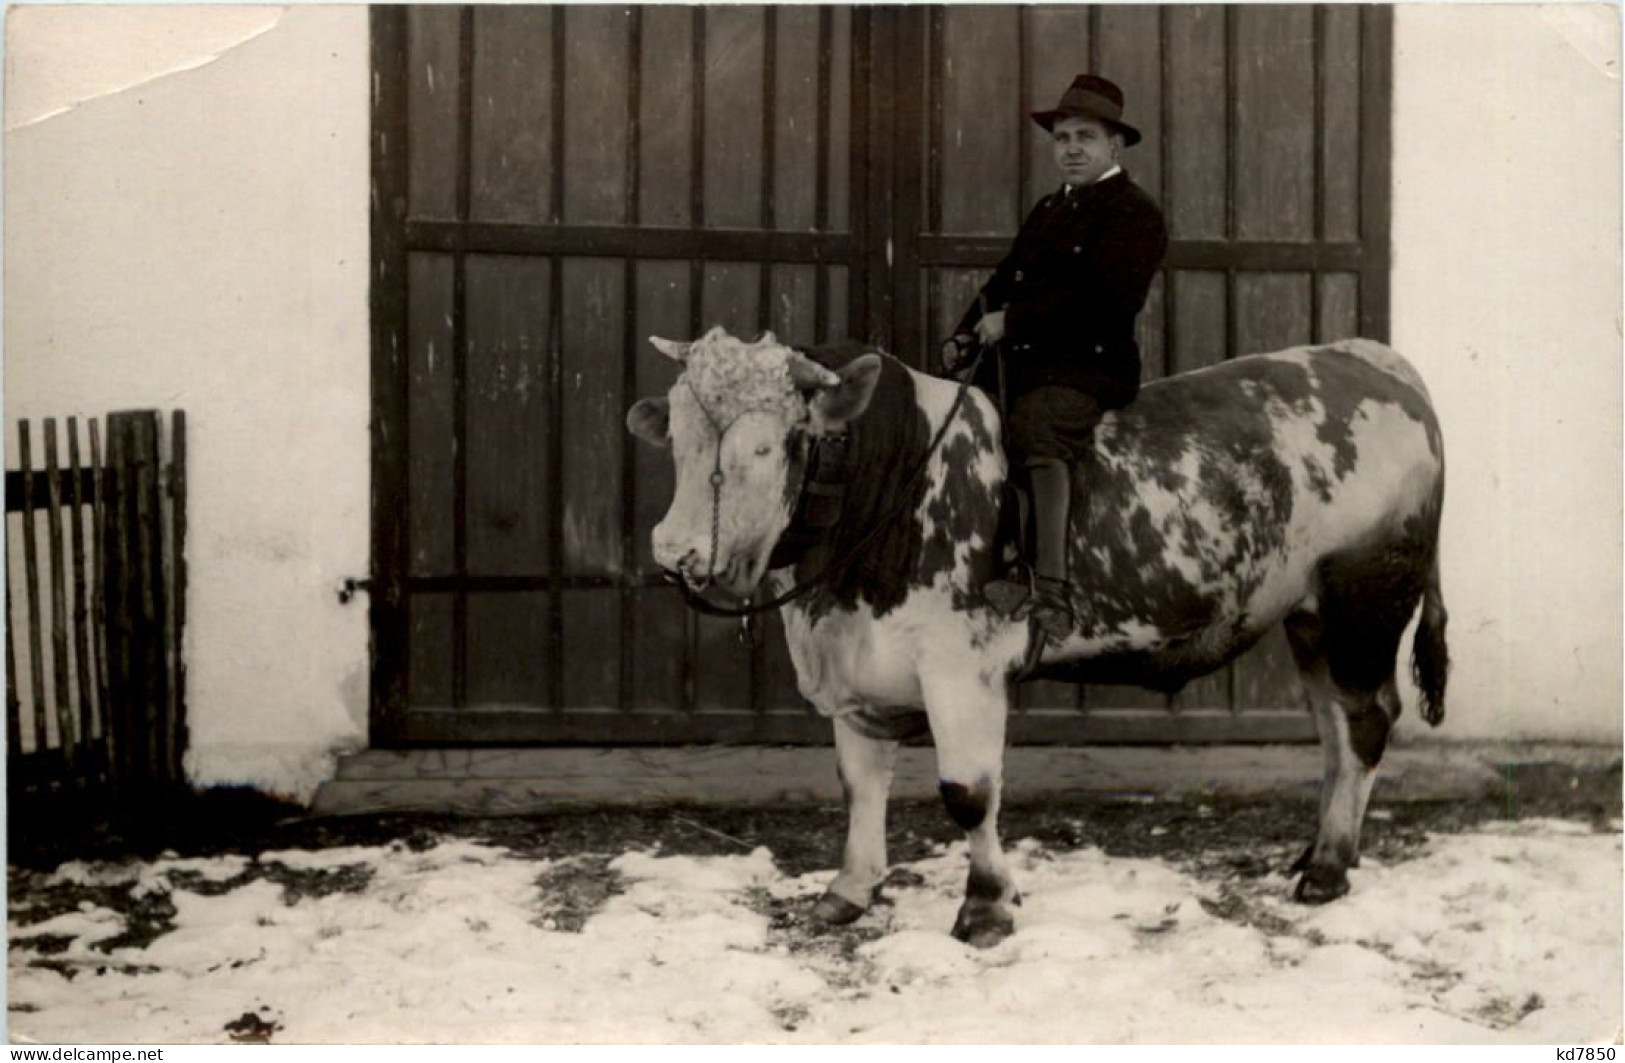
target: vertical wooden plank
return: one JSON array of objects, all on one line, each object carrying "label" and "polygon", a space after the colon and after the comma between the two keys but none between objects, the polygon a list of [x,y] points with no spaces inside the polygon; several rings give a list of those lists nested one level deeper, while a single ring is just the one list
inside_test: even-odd
[{"label": "vertical wooden plank", "polygon": [[828,67],[830,75],[826,125],[823,134],[827,141],[825,152],[828,196],[825,229],[836,232],[853,231],[855,225],[854,190],[861,190],[860,174],[865,170],[863,109],[867,106],[856,82],[861,76],[859,51],[855,44],[854,18],[868,21],[871,13],[842,6],[829,11],[830,29]]},{"label": "vertical wooden plank", "polygon": [[[1225,359],[1228,332],[1227,279],[1222,272],[1179,270],[1170,272],[1169,298],[1177,308],[1171,332],[1173,359],[1171,371],[1182,372],[1221,362]],[[1229,712],[1231,705],[1232,670],[1227,667],[1195,680],[1174,696],[1171,703],[1176,712],[1207,710]]]},{"label": "vertical wooden plank", "polygon": [[407,287],[405,373],[410,396],[405,422],[407,536],[412,575],[443,575],[454,571],[454,524],[455,416],[453,307],[455,266],[451,255],[415,253],[407,257]]},{"label": "vertical wooden plank", "polygon": [[549,377],[550,264],[547,260],[512,256],[468,256],[467,467],[466,525],[468,570],[475,575],[534,575],[547,572],[555,560],[551,554],[549,515],[551,447]]},{"label": "vertical wooden plank", "polygon": [[701,314],[706,326],[720,325],[736,336],[754,337],[756,323],[759,318],[759,279],[763,264],[747,262],[714,262],[706,265]]},{"label": "vertical wooden plank", "polygon": [[[1030,85],[1031,79],[1030,67],[1032,59],[1031,10],[1024,8],[1017,11],[1017,53],[1015,59],[1017,98],[1016,112],[1011,120],[1019,131],[1018,138],[1030,147],[1034,130],[1029,127],[1031,115],[1035,109]],[[1032,193],[1033,182],[1030,151],[1017,151],[1018,168],[1017,172],[1015,205],[1018,217],[1024,217],[1034,197]]]},{"label": "vertical wooden plank", "polygon": [[1317,329],[1315,338],[1317,342],[1330,342],[1359,335],[1359,276],[1353,273],[1325,273],[1316,278],[1319,288]]},{"label": "vertical wooden plank", "polygon": [[820,25],[826,16],[822,8],[787,6],[772,10],[775,17],[775,82],[773,124],[773,211],[776,228],[806,232],[818,228],[819,189],[822,178],[818,167]]},{"label": "vertical wooden plank", "polygon": [[623,650],[616,635],[621,626],[619,595],[611,589],[565,590],[562,612],[564,619],[562,642],[562,705],[566,711],[606,712],[619,710],[619,660]]},{"label": "vertical wooden plank", "polygon": [[1219,363],[1225,359],[1229,324],[1229,311],[1226,301],[1227,282],[1225,274],[1217,271],[1176,270],[1172,272],[1171,296],[1178,308],[1172,339],[1171,372],[1182,372]]},{"label": "vertical wooden plank", "polygon": [[1166,271],[1159,271],[1148,290],[1146,302],[1136,322],[1136,339],[1140,349],[1142,364],[1142,382],[1169,375],[1166,329]]},{"label": "vertical wooden plank", "polygon": [[72,501],[68,510],[71,532],[73,647],[74,672],[77,682],[77,700],[79,708],[76,728],[87,750],[93,746],[95,731],[94,665],[89,654],[93,636],[86,582],[87,562],[84,522],[93,500],[85,494],[78,419],[70,416],[66,423]]},{"label": "vertical wooden plank", "polygon": [[749,712],[751,707],[753,680],[750,649],[740,641],[740,621],[696,614],[694,651],[698,666],[693,677],[695,710],[702,712]]},{"label": "vertical wooden plank", "polygon": [[1360,128],[1360,7],[1349,5],[1328,5],[1323,10],[1324,35],[1321,60],[1325,89],[1320,149],[1324,180],[1325,240],[1350,241],[1359,239]]},{"label": "vertical wooden plank", "polygon": [[140,605],[138,637],[142,680],[140,688],[143,764],[147,781],[155,787],[169,782],[165,772],[166,711],[168,702],[167,649],[163,635],[167,596],[162,561],[163,512],[159,494],[158,420],[155,411],[141,411],[131,415],[136,497],[135,513]]},{"label": "vertical wooden plank", "polygon": [[1162,132],[1160,9],[1154,5],[1129,5],[1107,4],[1099,8],[1100,60],[1097,72],[1118,84],[1125,95],[1124,117],[1144,134],[1142,141],[1125,153],[1123,164],[1135,181],[1155,198],[1162,198],[1164,162],[1161,156]]},{"label": "vertical wooden plank", "polygon": [[693,16],[687,7],[657,5],[643,9],[645,41],[659,43],[641,52],[640,153],[639,170],[657,177],[640,183],[639,212],[643,224],[684,228],[694,222],[691,212],[694,126],[692,108],[673,103],[686,98],[694,77],[692,67]]},{"label": "vertical wooden plank", "polygon": [[552,216],[552,93],[551,36],[555,7],[497,4],[474,8],[475,39],[471,147],[471,215],[475,220],[544,223]]},{"label": "vertical wooden plank", "polygon": [[1237,154],[1244,167],[1234,190],[1237,234],[1242,239],[1310,240],[1314,237],[1314,156],[1316,148],[1312,102],[1314,91],[1314,18],[1310,6],[1244,5],[1235,9],[1237,49]]},{"label": "vertical wooden plank", "polygon": [[1019,102],[1019,89],[1007,73],[1014,68],[1019,49],[1018,8],[951,6],[943,13],[943,100],[941,226],[944,233],[971,235],[1007,235],[1013,233],[1021,220],[1016,215],[1018,153],[1026,149],[1026,132],[1010,122]]},{"label": "vertical wooden plank", "polygon": [[450,710],[453,706],[454,639],[453,602],[451,595],[416,593],[408,599],[408,625],[405,706],[413,710]]},{"label": "vertical wooden plank", "polygon": [[626,95],[630,66],[630,10],[625,8],[581,5],[554,9],[564,19],[566,51],[564,129],[564,220],[570,224],[625,224],[629,130],[626,120]]},{"label": "vertical wooden plank", "polygon": [[115,736],[118,778],[126,790],[138,790],[147,779],[139,745],[144,682],[139,645],[141,596],[140,585],[139,530],[137,526],[134,427],[128,414],[111,414],[107,419],[108,447],[108,471],[113,485],[106,520],[106,595],[109,636],[108,674],[113,732]]},{"label": "vertical wooden plank", "polygon": [[1174,239],[1220,239],[1226,236],[1226,153],[1225,8],[1214,5],[1179,5],[1166,8],[1169,81],[1169,128],[1165,202],[1171,235]]},{"label": "vertical wooden plank", "polygon": [[550,636],[553,603],[546,591],[469,592],[467,600],[467,705],[459,711],[470,713],[495,709],[535,709],[539,711],[551,704],[549,655],[542,650]]},{"label": "vertical wooden plank", "polygon": [[[888,209],[895,239],[887,244],[887,262],[893,277],[893,332],[888,350],[913,367],[924,369],[930,357],[922,334],[926,325],[925,301],[922,297],[919,243],[912,235],[921,231],[927,211],[922,195],[926,180],[923,160],[918,152],[898,151],[893,175],[897,189]],[[899,31],[894,60],[900,85],[917,86],[929,76],[925,44],[927,20],[932,16],[925,9],[902,7],[895,11]],[[896,128],[901,131],[919,130],[928,120],[918,91],[904,91],[894,98]],[[1014,167],[1011,178],[1002,191],[1013,214]],[[1017,20],[1013,14],[1010,19],[1012,30]]]},{"label": "vertical wooden plank", "polygon": [[931,270],[928,282],[932,335],[936,341],[932,353],[935,357],[942,341],[950,337],[969,306],[974,302],[981,287],[986,281],[991,271],[976,269],[939,269]]},{"label": "vertical wooden plank", "polygon": [[761,135],[764,118],[764,103],[761,90],[765,56],[765,16],[760,7],[722,5],[708,9],[706,20],[704,149],[704,195],[707,227],[759,229],[765,157]]},{"label": "vertical wooden plank", "polygon": [[27,418],[19,421],[19,443],[18,456],[23,496],[22,523],[25,572],[25,591],[28,620],[28,649],[30,669],[30,711],[34,727],[35,751],[41,753],[50,748],[47,724],[47,709],[41,603],[32,457],[32,428]]},{"label": "vertical wooden plank", "polygon": [[1393,12],[1379,5],[1361,7],[1360,122],[1360,232],[1363,256],[1360,285],[1360,334],[1386,343],[1390,335],[1392,170]]},{"label": "vertical wooden plank", "polygon": [[806,346],[817,342],[817,319],[815,315],[816,300],[815,295],[817,266],[781,264],[771,267],[770,310],[768,326],[782,342],[794,346]]},{"label": "vertical wooden plank", "polygon": [[[1027,97],[1033,110],[1049,109],[1056,104],[1077,74],[1086,72],[1089,50],[1090,8],[1082,5],[1044,5],[1028,9],[1029,28]],[[1024,201],[1028,206],[1058,186],[1060,177],[1054,161],[1052,141],[1027,115],[1020,115],[1018,123],[1026,144],[1028,185],[1024,190]]]},{"label": "vertical wooden plank", "polygon": [[1311,342],[1311,275],[1307,273],[1243,271],[1238,274],[1236,284],[1236,325],[1241,354],[1273,351]]},{"label": "vertical wooden plank", "polygon": [[457,143],[460,67],[459,8],[447,6],[410,6],[405,9],[408,78],[405,111],[412,126],[405,146],[407,179],[403,190],[409,194],[410,213],[416,217],[456,218],[458,156],[447,148]]},{"label": "vertical wooden plank", "polygon": [[819,341],[848,338],[855,335],[849,317],[849,297],[851,288],[850,269],[845,266],[831,266],[824,269],[828,277],[830,294],[826,309],[826,317],[822,323],[823,331]]},{"label": "vertical wooden plank", "polygon": [[[827,6],[818,11],[815,76],[814,149],[814,203],[813,230],[824,233],[829,227],[829,132],[831,102],[833,13]],[[813,341],[823,341],[822,326],[827,317],[829,301],[828,273],[819,267],[814,273]]]},{"label": "vertical wooden plank", "polygon": [[687,670],[686,645],[687,608],[674,590],[665,587],[637,590],[633,596],[633,643],[623,651],[633,656],[637,663],[629,708],[640,713],[675,712],[683,707],[685,675]]},{"label": "vertical wooden plank", "polygon": [[171,451],[168,482],[169,514],[169,548],[165,570],[169,581],[166,590],[169,607],[168,641],[169,667],[169,724],[165,731],[169,741],[169,778],[176,783],[184,782],[184,755],[189,743],[186,694],[186,663],[184,653],[184,635],[186,619],[186,598],[189,576],[186,551],[188,508],[188,472],[186,422],[185,411],[176,410],[171,415]]},{"label": "vertical wooden plank", "polygon": [[[925,89],[927,96],[925,159],[925,185],[927,200],[923,231],[936,234],[944,231],[942,214],[943,210],[944,162],[943,158],[946,103],[945,82],[948,64],[944,56],[946,10],[943,5],[935,5],[928,10],[926,18],[926,56]],[[909,79],[909,72],[899,71],[899,79],[905,84]],[[1021,36],[1018,31],[1018,49]]]},{"label": "vertical wooden plank", "polygon": [[[687,638],[691,619],[677,592],[664,586],[636,593],[632,644],[622,650],[637,659],[632,703],[638,710],[683,710],[688,707],[694,663]],[[636,328],[637,393],[641,396],[666,395],[682,368],[648,344],[648,336],[690,340],[691,271],[688,262],[642,261],[637,271]],[[635,446],[634,512],[638,572],[655,573],[650,543],[651,531],[669,509],[675,487],[671,451],[639,444]]]},{"label": "vertical wooden plank", "polygon": [[107,511],[110,482],[103,460],[99,423],[94,417],[88,422],[91,470],[93,481],[92,510],[92,611],[94,618],[92,630],[92,652],[96,690],[97,722],[109,790],[117,792],[122,783],[118,759],[119,754],[118,737],[115,732],[109,684],[110,632],[111,622],[108,603],[107,553],[110,535]]},{"label": "vertical wooden plank", "polygon": [[407,366],[409,286],[404,227],[409,200],[408,113],[415,68],[410,64],[410,12],[403,8],[378,6],[369,10],[373,96],[370,142],[373,195],[369,230],[371,240],[369,317],[372,385],[370,430],[371,472],[371,585],[368,601],[370,640],[368,723],[371,742],[382,746],[400,733],[408,701],[407,684],[409,624],[404,583],[412,567],[410,556],[409,432],[409,371]]},{"label": "vertical wooden plank", "polygon": [[[619,616],[616,645],[617,705],[624,711],[630,707],[636,685],[637,662],[630,653],[635,640],[635,577],[639,569],[635,531],[637,515],[635,486],[637,454],[618,410],[612,420],[619,449],[620,488],[618,502],[621,577],[617,588]],[[639,200],[644,176],[640,164],[643,129],[640,122],[645,34],[645,19],[642,7],[633,10],[629,39],[630,75],[624,102],[629,130],[627,209],[629,224],[640,225]],[[621,262],[621,293],[623,304],[620,320],[619,381],[624,405],[628,407],[640,397],[636,350],[645,342],[638,335],[635,310],[638,290],[638,263],[630,256]]]},{"label": "vertical wooden plank", "polygon": [[902,80],[894,67],[899,35],[896,11],[869,11],[857,24],[856,53],[859,66],[853,114],[862,127],[854,132],[864,161],[853,169],[854,226],[860,240],[860,282],[852,285],[849,323],[854,336],[885,349],[892,349],[895,293],[891,228],[896,198],[894,152],[888,149],[901,136],[893,102],[899,92],[915,91],[915,87]]},{"label": "vertical wooden plank", "polygon": [[[461,580],[469,574],[469,424],[470,412],[469,391],[471,331],[468,322],[468,255],[460,249],[453,254],[452,339],[453,358],[452,383],[452,463],[453,571],[458,580],[453,589],[453,703],[459,710],[467,705],[468,662],[467,585]],[[465,5],[459,7],[459,73],[457,138],[454,149],[458,162],[456,192],[456,217],[460,222],[471,218],[472,183],[473,70],[475,51],[474,7]],[[562,152],[556,152],[553,205],[560,204],[557,169],[563,167]],[[554,79],[554,95],[559,94],[560,79]]]},{"label": "vertical wooden plank", "polygon": [[52,690],[59,740],[71,776],[75,767],[80,738],[73,718],[67,621],[68,617],[66,571],[67,567],[62,515],[64,506],[60,463],[58,459],[57,422],[55,418],[46,418],[43,423],[45,464],[48,504],[46,516],[48,551],[49,588],[51,609]]},{"label": "vertical wooden plank", "polygon": [[566,259],[563,263],[563,302],[571,311],[563,315],[563,435],[570,455],[563,468],[563,572],[569,575],[618,575],[621,571],[622,535],[620,512],[622,448],[630,442],[623,416],[631,401],[622,395],[624,333],[627,304],[622,263],[604,259]]}]

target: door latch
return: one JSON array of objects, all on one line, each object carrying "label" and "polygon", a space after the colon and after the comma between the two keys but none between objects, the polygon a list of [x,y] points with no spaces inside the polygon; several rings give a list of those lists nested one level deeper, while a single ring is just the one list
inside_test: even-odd
[{"label": "door latch", "polygon": [[365,591],[370,593],[372,586],[372,581],[366,578],[346,577],[339,580],[335,588],[336,597],[341,605],[349,604],[357,592]]}]

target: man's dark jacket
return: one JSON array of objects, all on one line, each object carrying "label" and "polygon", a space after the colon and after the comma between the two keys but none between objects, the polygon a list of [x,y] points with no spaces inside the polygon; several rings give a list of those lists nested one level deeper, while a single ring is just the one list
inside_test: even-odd
[{"label": "man's dark jacket", "polygon": [[[1040,200],[1023,223],[1011,249],[981,292],[988,312],[1004,309],[1008,400],[1048,383],[1088,392],[1107,409],[1127,404],[1138,392],[1141,364],[1133,326],[1168,245],[1161,208],[1121,171],[1086,188],[1059,191]],[[979,301],[965,314],[956,331],[971,334],[983,311]]]}]

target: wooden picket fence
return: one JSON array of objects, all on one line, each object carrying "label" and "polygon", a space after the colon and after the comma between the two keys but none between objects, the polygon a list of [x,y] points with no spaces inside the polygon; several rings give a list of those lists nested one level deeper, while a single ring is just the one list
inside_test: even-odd
[{"label": "wooden picket fence", "polygon": [[36,466],[35,427],[26,419],[17,424],[14,466],[6,471],[6,631],[8,794],[13,828],[43,806],[113,815],[183,789],[187,737],[182,639],[185,622],[186,449],[184,412],[162,413],[144,410],[110,414],[102,421],[72,417],[42,421],[43,465]]}]

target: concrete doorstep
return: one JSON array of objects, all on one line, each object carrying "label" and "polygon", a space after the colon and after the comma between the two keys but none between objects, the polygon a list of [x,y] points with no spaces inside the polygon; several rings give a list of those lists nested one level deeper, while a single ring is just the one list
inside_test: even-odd
[{"label": "concrete doorstep", "polygon": [[[562,808],[601,805],[838,803],[842,800],[833,748],[734,746],[730,747],[371,750],[341,760],[336,777],[319,788],[310,812],[316,816],[414,812],[498,815],[538,813]],[[1015,747],[1005,753],[1005,796],[1011,802],[1047,797],[1219,796],[1312,798],[1320,792],[1321,756],[1315,745],[1270,746],[1173,746]],[[1483,799],[1504,791],[1507,765],[1557,764],[1585,772],[1617,770],[1621,757],[1619,747],[1514,743],[1422,743],[1390,750],[1383,760],[1376,796],[1383,801]],[[936,798],[934,751],[926,746],[900,749],[892,796],[903,800]]]}]

